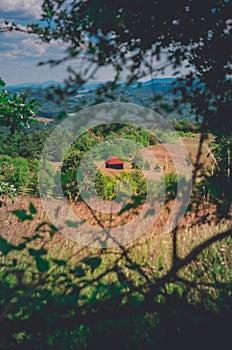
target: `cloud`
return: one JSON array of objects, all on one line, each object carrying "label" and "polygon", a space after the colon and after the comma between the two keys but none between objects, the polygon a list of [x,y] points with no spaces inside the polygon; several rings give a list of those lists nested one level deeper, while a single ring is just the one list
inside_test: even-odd
[{"label": "cloud", "polygon": [[[13,59],[18,59],[21,57],[25,59],[37,59],[37,61],[51,59],[60,58],[64,56],[66,48],[66,44],[59,40],[56,41],[52,40],[49,44],[41,42],[36,35],[24,33],[25,32],[16,32],[6,32],[1,34],[1,48],[0,57],[4,57],[6,54]],[[20,27],[23,29],[23,26]]]},{"label": "cloud", "polygon": [[[55,41],[53,40],[48,44],[39,42],[38,37],[21,32],[9,32],[0,33],[1,47],[0,56],[1,76],[6,80],[7,84],[13,84],[28,81],[64,80],[66,70],[70,63],[75,67],[84,71],[85,66],[82,60],[74,60],[52,68],[50,66],[46,65],[38,67],[38,62],[42,61],[45,62],[50,59],[58,59],[64,57],[67,45],[59,40]],[[37,21],[40,17],[42,0],[0,0],[0,25],[4,24],[4,20],[16,22],[24,30],[27,23],[31,23]]]},{"label": "cloud", "polygon": [[[1,48],[0,55],[1,77],[9,84],[20,83],[24,81],[36,81],[57,80],[62,80],[64,77],[64,73],[65,69],[63,67],[63,73],[61,68],[52,69],[47,65],[42,67],[38,67],[38,62],[50,59],[55,59],[63,57],[65,53],[66,45],[60,41],[52,41],[48,44],[40,42],[37,36],[32,34],[30,35],[24,32],[14,31],[0,33]],[[5,20],[17,22],[19,26],[22,30],[26,29],[26,21],[31,22],[35,21],[40,16],[40,5],[41,1],[35,0],[0,0],[0,26],[3,26]]]},{"label": "cloud", "polygon": [[42,0],[1,0],[0,6],[1,16],[3,16],[6,20],[10,20],[15,21],[24,19],[26,20],[39,19],[41,14],[41,8]]},{"label": "cloud", "polygon": [[45,45],[39,45],[36,41],[31,38],[27,38],[22,40],[23,50],[26,54],[26,52],[29,52],[30,56],[31,54],[37,56],[37,55],[40,56],[44,55],[46,51]]},{"label": "cloud", "polygon": [[[42,61],[45,62],[50,59],[58,59],[64,57],[66,48],[66,44],[59,40],[55,41],[52,40],[49,44],[41,43],[35,35],[30,35],[17,31],[15,32],[5,32],[0,34],[1,46],[0,58],[1,74],[7,83],[13,84],[25,81],[36,81],[57,80],[62,80],[65,76],[65,71],[68,65],[72,65],[75,68],[83,72],[85,68],[85,57],[80,58],[66,63],[52,69],[47,65],[38,68],[38,62]],[[44,0],[0,0],[0,27],[6,20],[16,22],[24,30],[27,23],[37,22],[41,14],[41,5]],[[103,67],[98,72],[96,76],[97,80],[103,80],[112,79],[113,75],[113,71],[112,67]],[[70,2],[66,0],[66,4]],[[83,45],[83,50],[86,48]]]}]

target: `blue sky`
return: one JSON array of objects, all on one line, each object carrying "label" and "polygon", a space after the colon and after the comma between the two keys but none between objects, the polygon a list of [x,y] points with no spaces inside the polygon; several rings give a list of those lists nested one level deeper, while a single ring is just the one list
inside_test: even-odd
[{"label": "blue sky", "polygon": [[[65,45],[61,42],[55,42],[55,41],[48,45],[44,44],[38,44],[37,38],[32,35],[28,35],[24,33],[16,32],[6,32],[0,34],[0,63],[1,69],[0,76],[5,80],[8,85],[16,84],[24,82],[40,82],[52,80],[62,81],[65,75],[65,67],[60,66],[52,69],[48,66],[38,67],[38,62],[45,61],[50,58],[57,58],[63,56],[65,49]],[[0,0],[0,21],[1,25],[5,20],[17,23],[23,26],[39,19],[41,12],[41,0]]]},{"label": "blue sky", "polygon": [[[0,74],[1,78],[6,81],[7,85],[19,84],[25,82],[42,82],[50,80],[62,81],[65,78],[67,66],[71,63],[75,69],[84,65],[81,61],[70,62],[65,65],[63,64],[51,69],[48,65],[42,66],[38,66],[38,62],[53,58],[60,58],[64,55],[66,47],[64,43],[58,41],[54,41],[49,44],[39,44],[35,36],[19,32],[5,32],[0,34],[0,65],[1,69]],[[42,0],[0,0],[0,24],[2,24],[5,20],[14,22],[24,26],[28,23],[39,20],[41,12],[41,6]],[[112,77],[112,70],[109,66],[101,69],[96,77],[96,80],[110,80]],[[171,71],[166,71],[165,76],[171,77]]]}]

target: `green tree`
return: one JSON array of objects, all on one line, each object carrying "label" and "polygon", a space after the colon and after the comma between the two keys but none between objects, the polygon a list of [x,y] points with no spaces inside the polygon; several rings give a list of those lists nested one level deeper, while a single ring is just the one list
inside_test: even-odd
[{"label": "green tree", "polygon": [[[17,261],[14,254],[12,260],[6,259],[8,272],[3,264],[1,298],[3,319],[1,323],[3,347],[33,347],[50,348],[78,347],[76,339],[85,339],[79,347],[92,349],[109,347],[120,348],[150,348],[167,349],[204,348],[217,349],[219,344],[226,347],[230,340],[231,310],[231,270],[230,265],[231,229],[224,224],[221,233],[219,225],[215,236],[211,236],[209,224],[202,234],[205,238],[201,238],[201,231],[192,232],[197,240],[190,240],[191,226],[184,241],[181,231],[176,230],[164,236],[162,231],[159,244],[157,234],[142,255],[142,240],[133,253],[130,247],[121,247],[121,259],[115,251],[110,256],[103,248],[97,257],[84,259],[69,272],[61,261],[56,261],[54,269],[51,263],[43,258],[44,252],[30,249],[28,254],[34,258],[37,269],[28,283],[27,269],[17,268]],[[169,65],[178,77],[174,84],[174,91],[181,102],[189,101],[194,113],[203,120],[202,127],[201,146],[206,132],[211,131],[220,135],[230,135],[232,130],[231,113],[231,2],[227,0],[207,0],[200,2],[191,0],[123,1],[88,0],[80,1],[44,0],[43,5],[42,23],[38,23],[28,28],[46,42],[53,40],[63,40],[68,47],[68,58],[82,58],[83,50],[89,60],[100,66],[112,65],[115,70],[115,81],[105,87],[116,88],[121,71],[126,70],[128,84],[136,79],[161,72]],[[90,77],[92,73],[82,66],[79,72],[70,71],[69,91]],[[172,175],[165,181],[170,198],[174,198],[176,178]],[[21,247],[16,247],[1,239],[1,250],[4,256]],[[17,214],[23,221],[34,212],[33,207],[28,216],[25,210]],[[70,255],[69,262],[77,255],[75,249]],[[68,343],[71,333],[75,339],[72,344]],[[159,61],[157,67],[153,66],[154,59]],[[200,155],[197,160],[197,167],[200,162]],[[168,254],[163,257],[162,250]],[[164,63],[160,57],[166,58]],[[66,332],[63,339],[61,333]],[[109,259],[102,262],[108,255]],[[87,342],[86,337],[92,338]]]},{"label": "green tree", "polygon": [[9,92],[3,88],[5,86],[5,82],[0,78],[0,87],[2,87],[0,94],[0,125],[9,128],[11,134],[13,134],[17,131],[21,130],[24,127],[30,127],[30,123],[34,120],[32,119],[36,114],[36,108],[39,104],[33,99],[28,100],[25,92],[15,93],[11,96]]},{"label": "green tree", "polygon": [[135,153],[132,160],[132,167],[136,169],[143,169],[148,170],[150,169],[150,165],[148,161],[143,158],[141,151],[139,151]]},{"label": "green tree", "polygon": [[4,182],[0,181],[0,207],[2,207],[4,203],[6,206],[6,199],[9,198],[10,198],[13,203],[15,197],[17,194],[16,189],[14,185],[7,183],[9,182]]},{"label": "green tree", "polygon": [[[50,132],[39,132],[32,134],[26,134],[22,132],[16,132],[15,134],[11,135],[12,134],[3,136],[0,140],[0,154],[8,155],[14,158],[21,157],[29,159],[40,158],[46,140],[49,136]],[[59,147],[63,146],[60,143]]]},{"label": "green tree", "polygon": [[174,173],[166,173],[168,174],[164,174],[164,177],[166,189],[165,194],[166,192],[166,201],[171,200],[176,198],[177,190],[177,175]]},{"label": "green tree", "polygon": [[[204,4],[189,0],[173,0],[171,6],[169,0],[156,1],[148,0],[145,7],[142,0],[133,1],[129,0],[116,2],[101,0],[74,1],[44,0],[42,18],[41,22],[28,26],[28,32],[37,34],[42,41],[63,40],[68,47],[67,54],[64,59],[77,59],[84,54],[98,67],[111,64],[115,72],[113,82],[107,85],[105,89],[101,87],[101,92],[106,93],[108,87],[115,89],[123,71],[127,73],[126,84],[144,77],[153,76],[164,73],[166,68],[170,67],[177,78],[173,88],[182,101],[190,103],[191,108],[197,117],[202,116],[204,121],[204,126],[217,132],[218,128],[226,133],[232,132],[231,113],[231,61],[231,0],[205,0]],[[78,71],[69,69],[70,73],[66,91],[76,91],[77,85],[92,78],[91,64],[84,71],[81,65]],[[59,63],[64,60],[55,58],[49,63]],[[17,25],[13,24],[7,30],[20,29]]]},{"label": "green tree", "polygon": [[96,191],[101,198],[104,199],[111,200],[115,199],[116,194],[115,189],[117,178],[115,177],[110,176],[106,176],[101,173],[101,171],[97,170],[95,178],[95,185]]},{"label": "green tree", "polygon": [[46,196],[52,196],[55,187],[56,181],[55,183],[56,175],[56,171],[54,166],[50,161],[44,160],[43,160],[40,166],[39,175],[39,189],[41,194],[46,194]]},{"label": "green tree", "polygon": [[101,171],[97,170],[95,177],[95,187],[96,191],[100,197],[104,199],[104,179],[103,175]]},{"label": "green tree", "polygon": [[224,178],[227,182],[231,183],[232,177],[232,163],[231,159],[232,153],[232,136],[230,135],[224,135],[220,136],[217,136],[210,144],[210,146],[215,157],[217,161],[215,172],[222,178]]},{"label": "green tree", "polygon": [[87,132],[86,132],[80,136],[76,141],[74,147],[78,150],[84,152],[85,152],[91,149],[97,143],[96,139],[93,138],[92,135]]},{"label": "green tree", "polygon": [[225,216],[229,215],[232,197],[231,191],[232,177],[232,166],[231,162],[232,146],[232,137],[229,135],[220,135],[215,138],[209,145],[209,149],[210,153],[207,155],[211,157],[212,161],[211,166],[209,170],[197,187],[199,193],[202,193],[203,197],[209,201],[213,201],[216,205],[219,216]]},{"label": "green tree", "polygon": [[63,186],[64,192],[70,199],[74,199],[79,197],[79,191],[77,185],[77,171],[83,156],[83,153],[72,146],[68,151],[64,158],[61,169],[62,186]]}]

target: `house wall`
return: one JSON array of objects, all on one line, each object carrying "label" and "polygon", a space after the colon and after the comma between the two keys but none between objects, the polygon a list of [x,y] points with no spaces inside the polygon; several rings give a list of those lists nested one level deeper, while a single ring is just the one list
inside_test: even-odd
[{"label": "house wall", "polygon": [[106,168],[119,169],[123,169],[123,164],[106,164]]}]

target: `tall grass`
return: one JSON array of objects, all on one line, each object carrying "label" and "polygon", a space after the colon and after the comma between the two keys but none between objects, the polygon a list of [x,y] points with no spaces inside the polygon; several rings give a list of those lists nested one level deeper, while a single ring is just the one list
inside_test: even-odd
[{"label": "tall grass", "polygon": [[[84,247],[63,237],[48,220],[38,198],[18,197],[16,201],[3,208],[0,215],[1,235],[1,299],[0,308],[1,336],[0,343],[2,348],[71,349],[121,348],[123,349],[170,348],[172,342],[183,348],[196,344],[195,339],[188,340],[194,333],[201,334],[201,325],[213,327],[219,323],[212,323],[215,317],[227,317],[231,305],[232,265],[232,242],[231,235],[204,248],[182,266],[180,262],[188,257],[194,249],[213,237],[219,235],[231,226],[228,221],[207,223],[188,227],[188,217],[183,219],[182,227],[176,233],[176,245],[178,260],[174,261],[174,233],[165,235],[163,230],[168,214],[165,210],[154,226],[138,240],[127,246],[107,250]],[[29,207],[28,215],[29,219],[20,221],[12,211]],[[33,207],[29,206],[29,201],[33,201]],[[183,339],[180,343],[180,333]]]}]

